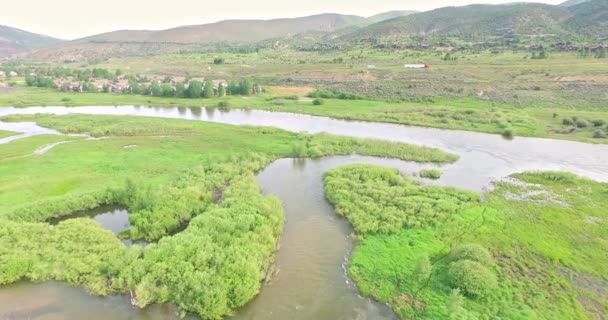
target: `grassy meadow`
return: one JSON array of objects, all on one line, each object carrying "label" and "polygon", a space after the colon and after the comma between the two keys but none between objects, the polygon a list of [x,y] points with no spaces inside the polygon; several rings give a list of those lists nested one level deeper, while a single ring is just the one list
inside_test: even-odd
[{"label": "grassy meadow", "polygon": [[[92,294],[132,293],[138,306],[143,307],[152,303],[175,302],[184,312],[194,312],[207,319],[221,318],[254,298],[271,263],[282,230],[284,217],[280,201],[274,197],[261,195],[253,174],[280,157],[305,157],[355,153],[425,162],[454,162],[458,157],[434,149],[403,144],[325,135],[303,135],[272,128],[228,125],[189,121],[138,117],[73,115],[63,116],[41,115],[6,116],[2,121],[31,121],[67,133],[87,133],[103,139],[89,140],[79,137],[44,135],[17,140],[0,146],[0,283],[9,284],[24,279],[35,281],[57,280],[86,287]],[[54,226],[44,221],[105,204],[120,204],[129,208],[131,227],[122,237],[151,240],[150,245],[126,247],[111,233],[88,219],[69,219]],[[37,148],[60,141],[66,141],[42,155],[32,154]]]},{"label": "grassy meadow", "polygon": [[353,165],[330,170],[325,176],[325,190],[328,199],[353,225],[360,240],[352,256],[349,273],[363,294],[390,304],[402,319],[601,319],[608,311],[606,240],[608,236],[605,226],[608,218],[605,212],[608,185],[577,177],[571,174],[555,172],[539,172],[516,174],[509,180],[495,183],[493,190],[484,195],[485,200],[479,203],[479,195],[450,188],[424,186],[399,175],[396,170],[367,165]]},{"label": "grassy meadow", "polygon": [[18,134],[20,133],[3,130],[0,130],[0,138],[3,138],[13,136]]}]

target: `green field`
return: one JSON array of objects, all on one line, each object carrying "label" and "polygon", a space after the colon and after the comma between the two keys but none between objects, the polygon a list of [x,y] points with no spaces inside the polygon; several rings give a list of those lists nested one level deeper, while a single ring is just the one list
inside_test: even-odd
[{"label": "green field", "polygon": [[565,173],[552,172],[515,174],[516,183],[506,181],[495,184],[495,189],[484,195],[485,201],[481,204],[477,194],[449,188],[423,186],[399,175],[397,171],[369,165],[354,165],[330,170],[325,176],[326,197],[353,225],[360,239],[352,257],[349,272],[363,294],[390,304],[402,319],[601,319],[608,311],[606,240],[608,236],[605,226],[608,185],[581,178]]},{"label": "green field", "polygon": [[[35,281],[59,280],[86,287],[91,292],[99,295],[133,292],[140,308],[152,303],[175,302],[185,312],[193,312],[210,319],[220,318],[257,296],[281,234],[284,219],[281,204],[275,197],[261,195],[253,174],[280,157],[311,157],[354,153],[425,162],[454,162],[458,157],[435,149],[402,144],[324,135],[304,135],[271,128],[227,125],[189,121],[134,117],[67,115],[8,116],[7,121],[35,121],[41,125],[67,133],[88,133],[106,138],[99,140],[86,140],[80,137],[56,136],[38,136],[14,141],[0,146],[0,275],[0,284],[8,284],[24,279]],[[71,219],[53,226],[44,221],[104,204],[120,204],[129,208],[131,228],[121,236],[157,242],[143,248],[137,245],[127,248],[113,234],[87,219]],[[31,153],[38,148],[59,141],[71,141],[55,147],[42,156]],[[185,230],[172,236],[186,225]]]}]

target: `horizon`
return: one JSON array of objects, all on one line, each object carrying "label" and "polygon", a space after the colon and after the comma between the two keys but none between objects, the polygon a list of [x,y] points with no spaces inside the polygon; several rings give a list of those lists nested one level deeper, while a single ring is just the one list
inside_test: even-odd
[{"label": "horizon", "polygon": [[[207,24],[227,20],[265,20],[302,17],[323,14],[338,14],[368,17],[390,11],[427,11],[449,6],[464,6],[474,4],[505,4],[518,2],[503,0],[430,0],[423,3],[411,1],[393,0],[385,0],[373,2],[361,1],[356,2],[345,0],[332,1],[329,7],[323,0],[309,0],[304,8],[294,8],[292,4],[269,0],[263,0],[253,3],[242,0],[238,0],[229,8],[212,4],[206,4],[193,0],[182,0],[183,7],[191,6],[193,10],[176,10],[169,12],[163,8],[150,8],[144,0],[134,0],[125,4],[118,0],[106,0],[103,7],[94,9],[102,19],[92,19],[88,16],[83,16],[80,11],[90,10],[86,8],[79,8],[81,1],[75,0],[58,0],[51,3],[33,4],[29,1],[13,4],[11,9],[0,14],[0,24],[30,32],[66,40],[73,40],[98,34],[121,30],[163,30],[182,26]],[[540,3],[556,5],[561,3],[565,0],[546,0],[544,1],[525,1],[531,3]],[[32,5],[49,7],[45,10],[31,11]],[[67,23],[56,23],[58,14]],[[233,7],[240,7],[244,10],[234,12]],[[205,11],[212,6],[210,14]],[[62,8],[57,10],[52,8]]]}]

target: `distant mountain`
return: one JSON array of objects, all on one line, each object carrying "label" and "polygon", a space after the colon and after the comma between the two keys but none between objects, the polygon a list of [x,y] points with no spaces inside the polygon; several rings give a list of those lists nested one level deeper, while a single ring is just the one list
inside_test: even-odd
[{"label": "distant mountain", "polygon": [[55,45],[62,42],[63,40],[29,32],[15,28],[0,25],[0,57],[4,57],[13,54],[50,46]]},{"label": "distant mountain", "polygon": [[478,39],[484,36],[495,35],[498,29],[512,29],[514,33],[523,34],[557,34],[566,32],[561,25],[561,21],[567,20],[571,15],[570,9],[564,7],[540,4],[522,3],[523,4],[500,5],[472,5],[460,7],[447,7],[388,20],[364,28],[346,37],[359,39],[370,38],[376,38],[388,36],[429,36],[433,35],[458,37],[464,39]]},{"label": "distant mountain", "polygon": [[368,24],[372,24],[392,19],[400,17],[407,16],[418,12],[416,11],[390,11],[382,13],[367,18],[366,21]]},{"label": "distant mountain", "polygon": [[560,4],[560,6],[568,7],[573,6],[589,1],[590,0],[569,0]]},{"label": "distant mountain", "polygon": [[312,16],[287,19],[259,20],[227,20],[208,24],[180,27],[157,31],[139,31],[125,30],[106,33],[76,40],[78,42],[92,41],[121,42],[155,42],[178,43],[200,43],[223,42],[254,42],[272,38],[289,36],[308,31],[324,31],[331,32],[347,26],[365,24],[365,17],[335,14],[322,14]]},{"label": "distant mountain", "polygon": [[576,5],[569,7],[573,16],[564,23],[565,27],[578,34],[582,34],[596,37],[600,39],[608,39],[608,0],[588,0]]}]

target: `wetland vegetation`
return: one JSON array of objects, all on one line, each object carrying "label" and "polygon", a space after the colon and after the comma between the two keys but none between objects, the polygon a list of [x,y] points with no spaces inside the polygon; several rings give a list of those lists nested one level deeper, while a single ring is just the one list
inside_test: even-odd
[{"label": "wetland vegetation", "polygon": [[349,273],[363,294],[390,304],[402,319],[587,319],[601,319],[608,309],[608,294],[606,272],[606,213],[608,185],[561,172],[538,172],[515,174],[509,179],[495,183],[493,190],[484,193],[484,201],[480,203],[478,194],[449,188],[425,186],[400,175],[396,170],[367,165],[354,165],[330,170],[325,177],[325,188],[328,199],[353,225],[360,239],[349,266]]},{"label": "wetland vegetation", "polygon": [[[34,281],[59,280],[86,287],[91,293],[101,295],[132,292],[135,304],[142,307],[152,303],[175,302],[185,312],[194,312],[206,318],[219,318],[250,301],[258,292],[272,260],[283,225],[283,211],[276,197],[261,195],[252,175],[274,159],[289,156],[305,157],[355,153],[426,162],[453,162],[458,157],[435,149],[404,144],[326,135],[308,135],[261,127],[244,127],[198,122],[137,117],[66,115],[21,115],[6,117],[3,121],[33,121],[65,133],[88,133],[106,139],[93,140],[64,136],[37,136],[0,145],[1,153],[13,156],[1,160],[0,251],[0,284],[7,284],[23,279]],[[106,204],[126,205],[130,211],[128,236],[133,239],[159,240],[144,247],[134,245],[128,248],[113,234],[89,219],[81,218],[67,220],[53,225],[44,222],[49,219]],[[33,149],[61,138],[74,141],[57,147],[43,156],[29,156]]]}]

